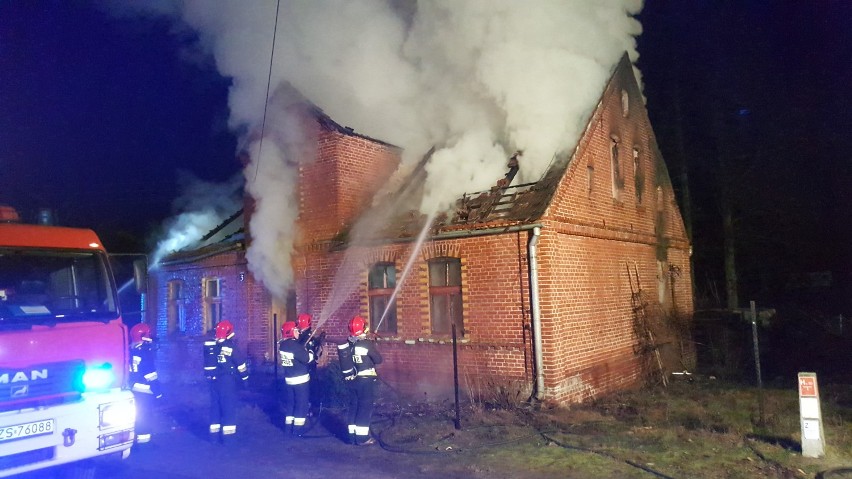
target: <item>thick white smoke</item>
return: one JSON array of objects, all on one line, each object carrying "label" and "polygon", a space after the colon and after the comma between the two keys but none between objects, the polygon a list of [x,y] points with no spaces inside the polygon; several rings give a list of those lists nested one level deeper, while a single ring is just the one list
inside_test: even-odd
[{"label": "thick white smoke", "polygon": [[238,175],[223,183],[214,183],[201,180],[188,172],[180,172],[177,179],[182,193],[172,204],[177,215],[164,222],[166,233],[158,243],[150,261],[151,268],[155,268],[165,255],[194,244],[242,207],[242,180]]},{"label": "thick white smoke", "polygon": [[[367,135],[403,147],[406,162],[420,159],[432,146],[437,148],[429,163],[422,210],[427,213],[445,207],[463,193],[487,189],[505,174],[507,160],[517,149],[524,152],[517,182],[536,181],[559,152],[573,149],[614,65],[625,51],[636,61],[635,38],[642,30],[634,16],[641,10],[642,0],[280,0],[186,0],[178,4],[184,20],[198,31],[213,53],[221,73],[234,79],[230,94],[231,126],[257,135],[263,118],[277,6],[280,6],[271,75],[271,92],[288,82],[337,121]],[[260,206],[250,226],[255,241],[248,253],[255,273],[275,292],[289,281],[289,236],[297,205],[288,195],[294,185],[285,165],[284,148],[269,146],[258,159],[253,149],[250,170],[275,170],[268,175],[247,173],[247,188]]]}]

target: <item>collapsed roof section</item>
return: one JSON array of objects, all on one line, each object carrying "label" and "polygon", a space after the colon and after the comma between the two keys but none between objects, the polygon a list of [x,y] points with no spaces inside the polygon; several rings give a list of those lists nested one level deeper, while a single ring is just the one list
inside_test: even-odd
[{"label": "collapsed roof section", "polygon": [[203,236],[200,240],[177,251],[171,252],[160,261],[161,265],[171,265],[194,262],[210,256],[242,248],[245,238],[245,225],[244,210],[240,209]]}]

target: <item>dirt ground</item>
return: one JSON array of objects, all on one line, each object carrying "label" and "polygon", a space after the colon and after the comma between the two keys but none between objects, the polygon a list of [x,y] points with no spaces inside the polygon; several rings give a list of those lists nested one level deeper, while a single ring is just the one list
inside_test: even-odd
[{"label": "dirt ground", "polygon": [[586,478],[593,477],[646,478],[852,478],[852,389],[825,387],[832,400],[826,404],[826,435],[831,435],[825,459],[803,459],[798,441],[798,412],[795,392],[784,389],[767,391],[765,427],[755,427],[757,403],[752,389],[698,381],[632,392],[569,408],[542,408],[523,403],[514,405],[462,404],[459,411],[459,428],[455,427],[456,414],[453,402],[411,402],[396,395],[388,386],[382,386],[372,428],[377,445],[360,447],[345,444],[345,411],[335,399],[328,406],[316,404],[309,420],[310,429],[303,439],[286,438],[280,426],[284,421],[269,377],[255,379],[251,388],[242,392],[237,444],[227,448],[207,442],[207,392],[204,384],[170,385],[171,396],[160,413],[161,425],[154,445],[137,449],[129,462],[132,467],[169,473],[172,478],[199,477],[220,478],[251,477],[329,478],[341,475],[379,478]]},{"label": "dirt ground", "polygon": [[[412,402],[398,396],[389,386],[383,385],[371,429],[379,444],[358,447],[344,443],[345,411],[340,405],[342,398],[334,396],[316,404],[304,439],[286,437],[282,429],[283,420],[271,378],[254,375],[250,387],[241,392],[237,440],[229,446],[210,443],[207,432],[208,392],[203,381],[166,383],[166,396],[158,413],[153,442],[134,448],[130,458],[120,464],[100,467],[89,479],[292,478],[368,477],[373,479],[446,477],[450,479],[553,478],[705,478],[709,479],[798,478],[833,479],[852,478],[852,386],[822,384],[826,455],[817,459],[801,457],[798,399],[794,387],[765,388],[764,417],[759,419],[755,388],[703,379],[674,382],[667,389],[657,386],[607,397],[567,408],[534,407],[524,402],[516,404],[466,403],[459,408],[459,428],[455,427],[456,414],[453,402]],[[67,479],[65,472],[29,476],[24,479]]]}]

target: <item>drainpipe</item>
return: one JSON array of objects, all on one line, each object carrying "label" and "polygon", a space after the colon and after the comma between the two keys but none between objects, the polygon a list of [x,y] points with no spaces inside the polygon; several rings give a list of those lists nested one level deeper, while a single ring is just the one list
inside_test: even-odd
[{"label": "drainpipe", "polygon": [[536,376],[535,397],[538,401],[544,399],[544,382],[542,348],[542,339],[540,313],[538,279],[538,266],[536,250],[537,245],[540,235],[541,228],[537,226],[533,228],[531,237],[528,246],[528,253],[530,272],[530,285],[531,315],[533,338],[533,349],[535,361],[535,372]]}]

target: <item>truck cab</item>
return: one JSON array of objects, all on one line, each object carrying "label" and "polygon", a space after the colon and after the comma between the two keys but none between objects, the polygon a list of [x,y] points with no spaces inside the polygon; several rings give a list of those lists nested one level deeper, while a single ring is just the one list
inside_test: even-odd
[{"label": "truck cab", "polygon": [[127,457],[134,440],[135,407],[132,394],[128,388],[128,332],[122,321],[116,286],[111,272],[109,258],[96,234],[91,230],[0,221],[0,477],[106,455]]}]

